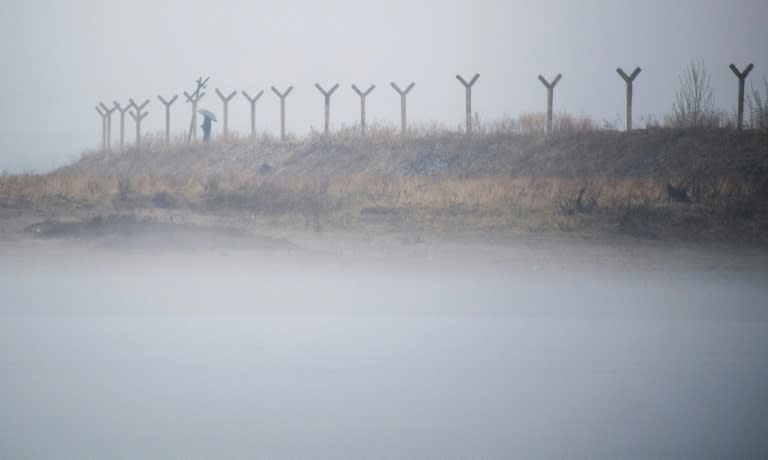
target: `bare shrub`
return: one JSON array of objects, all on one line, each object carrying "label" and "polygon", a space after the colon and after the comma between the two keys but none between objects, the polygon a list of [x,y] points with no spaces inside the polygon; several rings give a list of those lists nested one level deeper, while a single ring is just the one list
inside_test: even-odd
[{"label": "bare shrub", "polygon": [[591,184],[587,181],[583,181],[576,187],[562,187],[558,192],[555,199],[557,205],[560,211],[566,215],[585,214],[590,214],[597,204],[597,200],[595,195],[591,188]]},{"label": "bare shrub", "polygon": [[560,113],[555,116],[553,120],[553,131],[556,132],[572,133],[596,131],[601,129],[600,125],[592,119],[583,115],[576,116],[564,113]]},{"label": "bare shrub", "polygon": [[518,127],[521,134],[542,135],[546,134],[547,120],[545,113],[528,113],[518,116]]},{"label": "bare shrub", "polygon": [[715,111],[713,93],[710,82],[710,76],[703,62],[691,62],[679,77],[680,86],[677,92],[673,106],[673,113],[665,117],[665,121],[668,126],[678,128],[707,127],[717,127],[721,125],[722,116]]},{"label": "bare shrub", "polygon": [[768,79],[764,79],[764,94],[761,95],[760,91],[753,87],[751,93],[747,98],[747,102],[751,117],[750,126],[754,129],[768,130]]},{"label": "bare shrub", "polygon": [[687,188],[681,185],[675,186],[667,182],[666,187],[668,201],[675,200],[673,201],[684,203],[690,203],[691,201],[689,197]]},{"label": "bare shrub", "polygon": [[[502,118],[494,120],[492,122],[484,124],[485,125],[488,133],[494,135],[503,135],[516,134],[520,132],[519,124],[517,120],[511,117],[507,116]],[[482,130],[482,127],[475,128],[482,133],[487,132]]]},{"label": "bare shrub", "polygon": [[647,114],[649,115],[644,115],[640,117],[640,124],[645,126],[645,129],[653,129],[660,128],[662,124],[654,114]]},{"label": "bare shrub", "polygon": [[[571,133],[597,131],[602,128],[597,122],[585,115],[577,116],[562,112],[553,115],[553,124],[552,128],[554,133]],[[547,131],[547,117],[546,113],[527,113],[519,116],[515,124],[518,134],[527,135],[545,135]]]}]

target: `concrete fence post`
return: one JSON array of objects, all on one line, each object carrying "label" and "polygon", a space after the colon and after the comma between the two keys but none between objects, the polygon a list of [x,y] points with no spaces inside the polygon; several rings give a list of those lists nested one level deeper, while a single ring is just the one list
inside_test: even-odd
[{"label": "concrete fence post", "polygon": [[627,75],[620,67],[616,69],[617,73],[622,77],[626,84],[626,130],[631,132],[633,123],[632,122],[633,89],[633,83],[635,79],[641,72],[641,68],[637,67],[632,73],[631,75]]},{"label": "concrete fence post", "polygon": [[221,100],[223,105],[223,137],[228,138],[228,104],[237,93],[236,91],[232,91],[227,97],[217,88],[214,90]]},{"label": "concrete fence post", "polygon": [[743,71],[739,71],[737,67],[733,64],[729,66],[738,79],[739,83],[738,90],[738,96],[737,130],[743,130],[744,104],[745,80],[754,67],[754,65],[750,63]]},{"label": "concrete fence post", "polygon": [[125,113],[129,111],[132,107],[130,103],[123,107],[116,101],[112,101],[120,114],[120,152],[123,153],[124,151],[124,143],[125,121]]},{"label": "concrete fence post", "polygon": [[250,97],[246,91],[241,91],[242,95],[249,101],[250,105],[250,118],[251,136],[251,140],[254,141],[256,140],[255,110],[255,104],[260,98],[263,94],[263,90],[260,90],[258,94],[254,97]]},{"label": "concrete fence post", "polygon": [[191,103],[192,107],[192,114],[190,122],[190,127],[187,138],[187,143],[192,143],[193,137],[195,142],[197,141],[197,127],[196,123],[197,117],[197,103],[205,96],[205,92],[201,92],[202,89],[205,89],[210,77],[204,79],[201,77],[196,80],[196,90],[190,95],[186,92],[182,93],[185,95],[187,102]]},{"label": "concrete fence post", "polygon": [[401,90],[399,86],[396,83],[392,82],[391,83],[392,88],[400,95],[401,105],[401,135],[406,138],[407,132],[407,117],[406,96],[412,89],[416,84],[412,82],[405,90]]},{"label": "concrete fence post", "polygon": [[457,74],[456,77],[462,84],[465,88],[465,99],[466,121],[466,134],[471,136],[472,130],[472,120],[471,97],[471,93],[472,87],[480,76],[477,72],[472,79],[468,82],[464,80],[461,76]]},{"label": "concrete fence post", "polygon": [[198,102],[206,95],[205,91],[200,93],[191,95],[186,92],[186,91],[182,93],[185,97],[187,102],[191,104],[191,108],[192,112],[191,117],[191,122],[190,129],[188,137],[188,142],[197,142],[197,126],[196,122],[197,118],[197,108]]},{"label": "concrete fence post", "polygon": [[117,108],[113,106],[111,109],[102,102],[98,103],[105,114],[106,124],[105,128],[106,132],[105,141],[105,151],[110,153],[111,147],[111,116]]},{"label": "concrete fence post", "polygon": [[134,112],[129,112],[130,116],[134,119],[136,127],[136,146],[137,152],[141,152],[141,123],[148,114],[148,112],[142,112],[145,107],[149,104],[149,100],[145,100],[141,105],[138,105],[133,99],[129,99],[131,105],[134,109]]},{"label": "concrete fence post", "polygon": [[106,150],[106,131],[107,123],[106,119],[107,115],[99,105],[96,105],[95,108],[101,119],[101,150],[104,151]]},{"label": "concrete fence post", "polygon": [[321,86],[317,83],[315,83],[315,86],[318,90],[324,97],[324,135],[329,136],[330,105],[330,98],[334,92],[338,89],[339,85],[335,84],[331,89],[327,91]]},{"label": "concrete fence post", "polygon": [[281,123],[281,141],[286,141],[285,122],[285,100],[292,90],[294,86],[290,86],[284,93],[279,92],[273,85],[271,89],[280,99],[281,109],[281,115],[280,119]]},{"label": "concrete fence post", "polygon": [[548,135],[552,133],[553,125],[553,92],[554,88],[560,80],[562,76],[561,74],[558,74],[551,83],[546,80],[542,75],[539,75],[538,78],[541,82],[547,89],[547,124],[546,131]]},{"label": "concrete fence post", "polygon": [[360,104],[361,110],[361,136],[365,136],[366,132],[366,109],[365,100],[368,95],[375,89],[375,85],[371,85],[365,92],[361,91],[354,83],[352,86],[353,90],[357,93],[361,100]]},{"label": "concrete fence post", "polygon": [[170,108],[173,103],[177,100],[178,96],[175,95],[169,100],[164,99],[160,94],[157,97],[165,107],[165,142],[166,146],[170,144]]}]

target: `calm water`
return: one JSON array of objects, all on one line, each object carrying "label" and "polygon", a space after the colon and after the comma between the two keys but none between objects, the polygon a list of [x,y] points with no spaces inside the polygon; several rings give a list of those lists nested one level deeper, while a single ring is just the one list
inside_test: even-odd
[{"label": "calm water", "polygon": [[767,458],[768,450],[768,287],[765,274],[704,272],[549,273],[442,271],[377,272],[370,270],[251,269],[214,264],[205,268],[163,265],[139,268],[130,266],[0,267],[0,458],[512,458]]}]

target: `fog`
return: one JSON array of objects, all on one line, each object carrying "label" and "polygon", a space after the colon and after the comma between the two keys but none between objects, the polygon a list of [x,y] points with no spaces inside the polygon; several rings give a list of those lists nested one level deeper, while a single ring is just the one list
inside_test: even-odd
[{"label": "fog", "polygon": [[3,251],[0,282],[3,299],[0,316],[0,458],[760,458],[768,454],[768,411],[764,410],[768,376],[764,353],[768,348],[765,272],[720,268],[616,268],[595,266],[564,270],[536,259],[516,264],[412,260],[331,258],[304,252],[158,251],[81,251],[44,244],[45,251]]},{"label": "fog", "polygon": [[[746,242],[741,226],[760,234],[760,211],[723,196],[723,216],[702,205],[666,201],[670,219],[702,228],[690,234],[673,225],[655,241],[631,219],[649,210],[615,200],[604,222],[567,211],[560,193],[550,208],[480,208],[482,200],[503,201],[505,181],[440,186],[416,199],[390,198],[385,177],[381,193],[351,186],[338,197],[311,182],[274,190],[279,206],[244,205],[214,178],[179,188],[206,191],[176,208],[174,194],[132,182],[53,179],[8,179],[0,225],[0,459],[201,458],[768,458],[768,366],[767,252]],[[153,136],[164,128],[164,109],[157,98],[179,96],[170,113],[174,136],[188,129],[190,109],[181,92],[193,92],[197,77],[211,77],[199,107],[224,117],[215,89],[238,92],[229,109],[230,130],[248,133],[249,105],[239,92],[264,93],[255,108],[258,133],[279,134],[279,100],[269,89],[295,87],[287,100],[287,132],[298,137],[323,128],[323,98],[313,85],[341,86],[331,99],[331,128],[334,132],[358,122],[359,99],[350,86],[377,87],[366,99],[368,124],[398,125],[400,100],[389,84],[416,85],[408,96],[408,123],[458,129],[464,120],[464,88],[454,77],[479,75],[471,106],[482,122],[544,110],[547,93],[536,77],[564,75],[555,90],[555,110],[622,127],[625,85],[614,69],[644,69],[634,84],[635,125],[670,112],[680,74],[690,62],[703,62],[710,74],[716,109],[732,113],[738,82],[727,65],[755,65],[746,88],[761,87],[768,74],[768,4],[764,0],[592,1],[407,1],[369,2],[138,0],[129,2],[32,0],[4,5],[0,26],[4,96],[0,108],[0,172],[48,171],[98,149],[102,125],[94,105],[150,100],[142,133]],[[271,193],[254,183],[243,181],[243,199],[257,201]],[[731,243],[681,243],[721,235]],[[721,218],[736,231],[726,236],[717,229]],[[135,123],[127,117],[126,138],[132,143]],[[112,142],[118,140],[118,121],[112,117]]]},{"label": "fog", "polygon": [[[535,76],[564,74],[555,94],[555,109],[614,123],[623,117],[624,83],[615,72],[616,67],[644,69],[635,84],[634,118],[669,113],[681,71],[691,60],[703,60],[710,72],[717,107],[730,113],[736,103],[736,80],[727,65],[756,64],[748,80],[760,89],[768,67],[768,58],[762,46],[768,41],[768,4],[761,0],[724,1],[624,2],[593,0],[587,2],[459,1],[321,2],[294,0],[274,3],[227,1],[217,3],[181,0],[116,2],[89,0],[63,2],[39,0],[7,4],[0,19],[0,48],[5,62],[0,81],[7,92],[0,107],[0,170],[49,170],[99,146],[101,123],[93,107],[100,101],[151,100],[143,131],[148,134],[163,129],[163,108],[155,96],[181,95],[172,111],[172,131],[182,133],[189,123],[189,108],[180,93],[192,90],[198,76],[211,76],[209,92],[200,105],[221,114],[221,103],[212,90],[266,92],[257,105],[258,132],[279,133],[279,100],[268,89],[296,87],[287,100],[287,130],[297,135],[322,127],[322,97],[313,84],[342,86],[332,99],[332,130],[358,121],[358,99],[349,85],[378,85],[367,101],[369,122],[398,123],[400,101],[388,82],[417,83],[408,100],[410,123],[438,122],[455,129],[463,122],[463,89],[454,75],[482,74],[473,92],[473,109],[484,120],[544,110],[546,92]],[[231,129],[248,132],[249,105],[239,94],[230,106]],[[133,123],[129,118],[127,130],[131,139]]]}]

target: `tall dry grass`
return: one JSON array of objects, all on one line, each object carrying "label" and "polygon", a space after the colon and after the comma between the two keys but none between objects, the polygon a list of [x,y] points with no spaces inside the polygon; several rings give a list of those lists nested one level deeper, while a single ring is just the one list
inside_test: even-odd
[{"label": "tall dry grass", "polygon": [[753,129],[768,130],[768,79],[763,79],[763,85],[764,89],[762,95],[759,89],[752,88],[750,93],[747,97],[747,106],[749,110],[750,120],[750,125]]},{"label": "tall dry grass", "polygon": [[[609,213],[641,205],[649,209],[668,209],[672,204],[666,191],[666,183],[658,179],[633,177],[583,179],[552,177],[518,178],[502,176],[491,176],[464,178],[430,177],[385,177],[360,175],[322,179],[312,178],[271,178],[244,173],[201,178],[142,175],[126,178],[93,176],[78,174],[6,176],[0,179],[0,200],[16,197],[30,202],[62,199],[87,204],[107,211],[139,207],[170,207],[206,212],[241,212],[245,214],[322,214],[323,220],[332,221],[335,215],[358,216],[367,212],[397,212],[402,214],[425,212],[435,216],[475,216],[479,222],[491,216],[496,223],[510,223],[523,214],[533,212],[570,215],[576,213]],[[692,207],[713,212],[727,208],[737,198],[743,200],[756,192],[754,183],[714,177],[712,182],[695,196]]]},{"label": "tall dry grass", "polygon": [[167,215],[184,220],[200,214],[230,220],[234,218],[248,225],[259,223],[291,227],[296,226],[317,231],[338,229],[370,231],[404,230],[447,231],[501,230],[526,233],[553,232],[575,232],[592,237],[617,233],[643,237],[739,239],[764,239],[768,229],[768,212],[765,208],[765,191],[755,182],[716,178],[696,192],[688,185],[689,204],[670,199],[664,181],[652,178],[630,177],[594,177],[590,178],[482,176],[478,177],[386,177],[363,174],[330,178],[265,177],[244,172],[205,177],[197,176],[184,177],[144,174],[122,178],[74,174],[10,176],[0,177],[0,215],[18,215],[18,210],[30,209],[43,210],[48,215],[64,214],[84,218],[113,215],[156,216]]},{"label": "tall dry grass", "polygon": [[[360,123],[346,124],[326,136],[323,132],[313,128],[305,135],[301,136],[288,133],[286,142],[291,143],[317,142],[331,140],[390,142],[398,142],[402,140],[401,128],[398,124],[378,121],[367,123],[365,137],[361,137]],[[473,132],[479,136],[502,135],[529,135],[542,136],[546,135],[546,113],[524,113],[518,117],[504,117],[492,120],[484,120],[475,112],[472,121]],[[410,122],[407,128],[407,138],[414,139],[454,138],[464,135],[465,127],[464,123],[454,127],[438,122]],[[560,112],[553,115],[553,133],[576,133],[606,129],[590,117]],[[265,132],[258,133],[255,137],[232,130],[227,136],[219,135],[209,142],[211,146],[230,144],[271,144],[279,142],[279,138]],[[161,132],[145,134],[142,138],[142,150],[153,151],[166,149],[165,134]],[[177,134],[172,137],[171,147],[187,144],[187,134]],[[135,142],[128,141],[126,149],[130,152],[135,150]],[[113,153],[117,150],[113,145]]]}]

